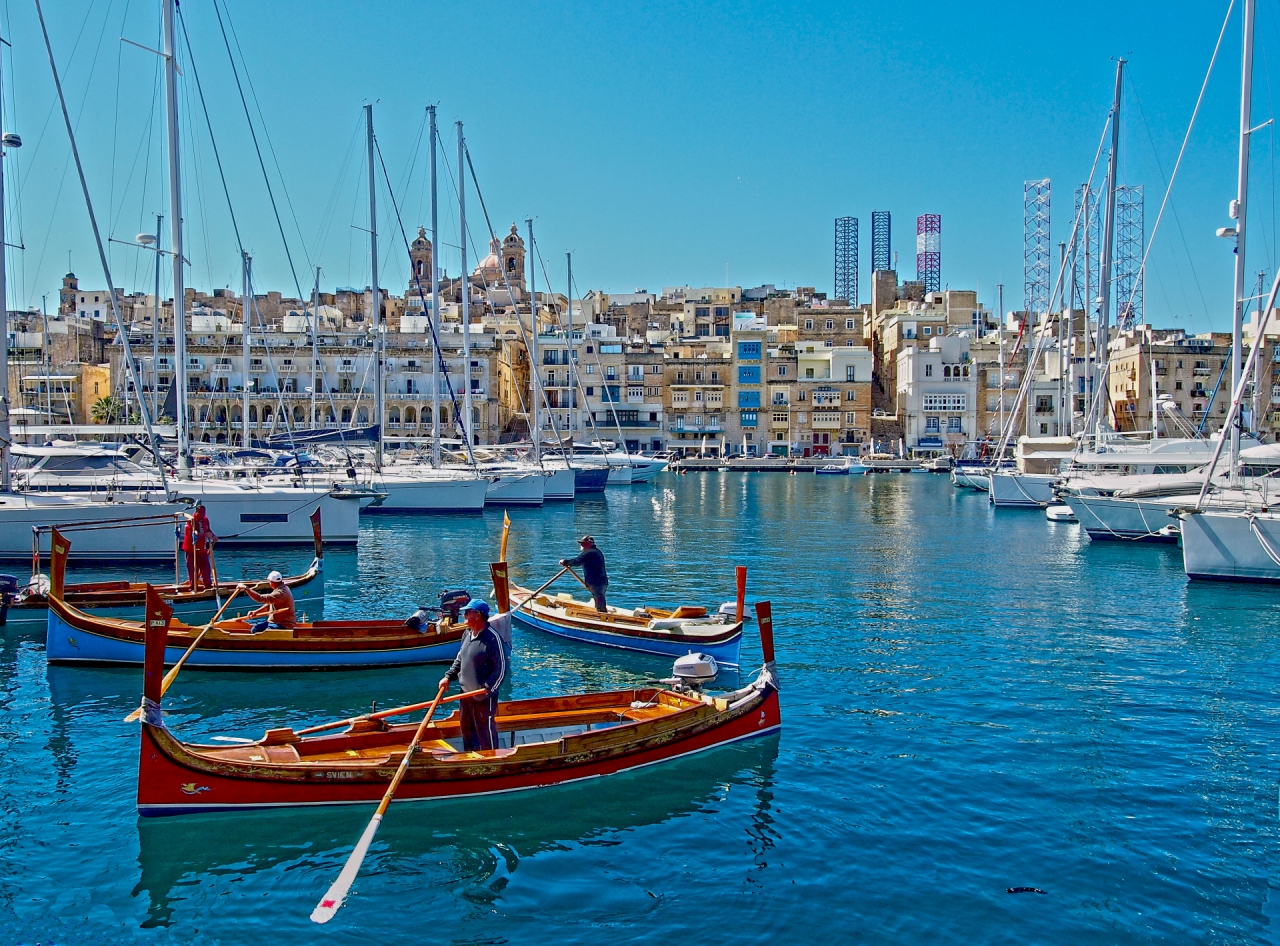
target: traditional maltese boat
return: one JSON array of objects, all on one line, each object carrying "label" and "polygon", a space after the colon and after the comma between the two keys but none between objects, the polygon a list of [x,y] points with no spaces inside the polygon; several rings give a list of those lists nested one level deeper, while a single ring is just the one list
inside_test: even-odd
[{"label": "traditional maltese boat", "polygon": [[[436,621],[407,622],[402,620],[302,621],[291,628],[273,628],[254,633],[254,621],[241,617],[196,626],[173,620],[173,608],[165,603],[166,615],[161,627],[167,638],[163,658],[172,664],[186,656],[185,664],[198,669],[342,669],[452,662],[466,626],[443,615]],[[111,664],[143,664],[147,639],[146,622],[87,614],[64,599],[61,580],[70,543],[55,531],[45,656],[50,663]],[[164,603],[155,588],[146,588],[149,613],[152,599]]]},{"label": "traditional maltese boat", "polygon": [[[748,685],[729,693],[703,693],[700,679],[674,678],[657,687],[503,702],[498,709],[499,749],[462,752],[458,712],[427,725],[398,785],[397,800],[423,800],[482,795],[558,785],[647,766],[776,731],[781,723],[769,604],[760,602],[757,607],[765,664],[759,676]],[[160,707],[166,645],[162,612],[147,630],[137,807],[144,816],[210,811],[299,806],[373,804],[383,799],[419,728],[419,722],[389,723],[392,717],[422,710],[427,702],[299,730],[270,728],[260,740],[232,745],[187,744],[166,727]]]},{"label": "traditional maltese boat", "polygon": [[745,594],[745,568],[738,567],[738,602],[731,610],[725,607],[714,613],[702,606],[683,606],[667,609],[652,606],[625,608],[610,605],[606,612],[598,611],[590,600],[580,600],[567,593],[531,595],[530,591],[514,584],[510,588],[514,620],[522,625],[567,639],[609,647],[674,657],[696,652],[711,655],[720,666],[738,668],[744,619],[746,615]]},{"label": "traditional maltese boat", "polygon": [[[121,580],[77,583],[63,581],[62,600],[81,610],[93,612],[96,617],[139,618],[144,612],[148,583]],[[37,534],[33,551],[32,579],[12,594],[5,624],[21,628],[41,628],[47,625],[51,579],[39,573],[39,538]],[[223,601],[233,593],[238,581],[225,581],[194,591],[185,583],[151,585],[184,620],[199,622],[213,618]],[[300,612],[310,607],[322,607],[324,598],[323,544],[320,507],[310,515],[316,557],[303,573],[284,577]],[[264,593],[270,588],[264,581],[247,583],[255,592]],[[59,534],[66,537],[67,533],[60,529]]]}]

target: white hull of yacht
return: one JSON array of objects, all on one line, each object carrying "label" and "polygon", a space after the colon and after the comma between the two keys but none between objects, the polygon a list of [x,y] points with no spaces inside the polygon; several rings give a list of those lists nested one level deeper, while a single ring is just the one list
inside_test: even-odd
[{"label": "white hull of yacht", "polygon": [[373,486],[386,497],[381,501],[365,507],[362,511],[367,514],[420,514],[481,512],[485,504],[489,482],[483,477],[416,477],[410,474],[395,474],[373,479]]},{"label": "white hull of yacht", "polygon": [[987,492],[990,486],[990,476],[986,470],[975,470],[971,468],[957,468],[951,470],[951,478],[952,484],[958,487]]},{"label": "white hull of yacht", "polygon": [[538,506],[543,504],[545,498],[544,485],[546,478],[541,472],[500,473],[490,474],[491,481],[488,486],[486,496],[486,505],[495,506]]},{"label": "white hull of yacht", "polygon": [[607,486],[618,486],[631,485],[633,482],[633,469],[629,466],[616,466],[611,464],[609,470]]},{"label": "white hull of yacht", "polygon": [[[186,511],[189,507],[184,503],[130,501],[110,502],[94,501],[75,494],[43,493],[28,494],[16,493],[0,497],[0,560],[31,562],[34,526],[65,526],[72,523],[107,522],[151,516],[167,516]],[[171,520],[112,528],[68,531],[67,536],[71,543],[70,561],[108,563],[147,561],[172,561],[175,553],[175,523]],[[47,532],[41,536],[41,553],[48,555],[50,538]]]},{"label": "white hull of yacht", "polygon": [[1053,487],[1060,477],[1053,474],[1042,474],[1003,472],[996,472],[989,475],[989,497],[991,502],[998,507],[1040,508],[1056,502]]},{"label": "white hull of yacht", "polygon": [[1145,499],[1069,495],[1062,497],[1062,502],[1070,508],[1078,521],[1092,540],[1116,540],[1172,543],[1178,540],[1176,524],[1167,514],[1172,508],[1194,501],[1194,497],[1156,497]]},{"label": "white hull of yacht", "polygon": [[204,480],[170,481],[170,488],[178,497],[203,500],[213,530],[220,544],[227,547],[267,544],[310,545],[314,540],[309,516],[320,507],[323,539],[326,544],[355,545],[358,539],[360,494],[337,495],[321,487],[251,487]]},{"label": "white hull of yacht", "polygon": [[1280,519],[1267,514],[1206,509],[1198,513],[1187,512],[1180,517],[1184,565],[1187,576],[1194,579],[1228,580],[1280,583]]},{"label": "white hull of yacht", "polygon": [[576,495],[575,483],[576,475],[573,469],[567,466],[562,468],[547,467],[544,485],[544,501],[572,501]]}]

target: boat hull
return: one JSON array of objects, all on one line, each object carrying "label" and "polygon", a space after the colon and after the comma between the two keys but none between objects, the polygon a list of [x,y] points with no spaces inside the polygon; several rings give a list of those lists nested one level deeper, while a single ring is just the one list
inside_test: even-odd
[{"label": "boat hull", "polygon": [[574,467],[575,479],[575,493],[596,493],[603,492],[607,485],[610,471],[607,467],[591,468]]},{"label": "boat hull", "polygon": [[[186,511],[188,507],[181,503],[129,501],[125,502],[92,502],[85,498],[48,493],[14,494],[6,497],[0,505],[0,561],[31,563],[33,526],[58,526],[82,522],[107,522],[153,516],[169,516]],[[127,528],[76,531],[70,534],[73,540],[69,560],[73,564],[98,563],[123,563],[173,560],[175,527],[172,520],[134,524]],[[40,538],[42,555],[48,556],[51,537],[46,531]]]},{"label": "boat hull", "polygon": [[569,467],[559,468],[551,467],[548,471],[544,484],[544,500],[549,501],[571,501],[575,498],[576,486],[576,471]]},{"label": "boat hull", "polygon": [[[219,670],[298,670],[353,669],[451,662],[458,652],[460,632],[377,638],[355,634],[307,636],[303,627],[294,632],[270,632],[260,635],[243,634],[233,639],[207,638],[193,650],[184,667]],[[145,654],[141,622],[112,622],[75,611],[55,602],[49,607],[45,654],[49,663],[112,665],[142,665]],[[186,650],[191,636],[179,638],[170,633],[165,646],[165,663],[175,663]]]},{"label": "boat hull", "polygon": [[1170,544],[1179,541],[1176,530],[1168,528],[1175,523],[1167,513],[1179,501],[1124,499],[1096,496],[1064,496],[1061,501],[1068,506],[1092,541],[1135,541]]},{"label": "boat hull", "polygon": [[[691,653],[703,653],[714,657],[718,664],[730,668],[739,667],[742,632],[742,624],[726,625],[724,633],[711,640],[698,639],[685,636],[664,636],[637,630],[632,633],[611,630],[592,622],[559,620],[542,613],[531,612],[526,606],[513,611],[513,619],[523,626],[577,642],[674,658]],[[512,596],[519,597],[524,593],[522,589],[512,588]]]},{"label": "boat hull", "polygon": [[[353,493],[341,497],[317,487],[233,488],[215,482],[194,480],[171,483],[177,495],[203,501],[213,530],[223,547],[256,547],[264,544],[281,545],[312,545],[314,540],[310,516],[319,506],[324,524],[323,540],[326,544],[354,546],[358,540],[360,507],[363,496]],[[172,558],[173,549],[171,537],[166,553]]]},{"label": "boat hull", "polygon": [[416,479],[407,476],[388,478],[376,483],[379,492],[385,493],[385,498],[379,502],[362,507],[363,514],[443,514],[481,512],[484,507],[489,484],[485,478],[430,479]]},{"label": "boat hull", "polygon": [[1054,484],[1061,478],[1051,474],[1027,474],[1008,472],[996,472],[989,475],[989,499],[996,507],[1029,508],[1038,508],[1055,503]]},{"label": "boat hull", "polygon": [[1189,578],[1196,579],[1280,583],[1280,520],[1238,512],[1224,512],[1205,510],[1198,513],[1187,513],[1180,516],[1184,567]]},{"label": "boat hull", "polygon": [[[79,609],[96,617],[141,620],[145,609],[145,585],[128,587],[117,594],[109,592],[86,594],[78,594],[72,589],[66,598]],[[220,597],[206,593],[195,596],[185,593],[174,596],[161,593],[161,597],[172,607],[174,616],[185,623],[200,625],[212,619],[236,586],[225,581],[220,586]],[[323,564],[321,559],[313,574],[286,579],[293,596],[298,613],[314,619],[322,618],[325,594]],[[47,598],[42,596],[16,603],[9,609],[6,625],[30,631],[47,628],[49,610]],[[263,592],[267,590],[263,582],[256,590]]]},{"label": "boat hull", "polygon": [[540,473],[518,473],[516,474],[494,474],[486,493],[486,505],[495,506],[541,506],[545,498],[544,487],[545,477]]},{"label": "boat hull", "polygon": [[[648,732],[637,732],[635,741],[610,751],[566,751],[569,740],[560,741],[561,752],[526,763],[505,763],[499,755],[489,759],[456,756],[453,766],[428,759],[410,766],[396,794],[396,802],[470,797],[530,790],[592,779],[650,766],[778,731],[781,725],[778,691],[771,686],[763,688],[747,705],[729,708],[722,718],[703,716],[703,722],[673,730],[650,727]],[[321,764],[304,773],[291,771],[287,765],[263,764],[252,766],[211,763],[186,747],[162,727],[143,722],[137,809],[144,816],[283,807],[374,804],[380,800],[396,767],[392,764],[358,771],[341,763]],[[497,721],[502,730],[502,710]]]}]

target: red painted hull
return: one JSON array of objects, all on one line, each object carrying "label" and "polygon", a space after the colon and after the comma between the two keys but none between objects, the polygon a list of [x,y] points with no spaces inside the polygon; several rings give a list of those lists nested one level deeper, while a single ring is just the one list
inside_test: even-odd
[{"label": "red painted hull", "polygon": [[[344,775],[342,767],[318,767],[304,779],[274,777],[268,768],[260,765],[255,772],[221,772],[192,758],[183,759],[183,745],[167,731],[143,723],[139,773],[138,812],[147,816],[252,808],[375,803],[381,799],[394,766],[367,773]],[[532,789],[603,776],[650,765],[776,731],[781,725],[778,690],[767,686],[752,703],[683,734],[635,749],[601,755],[582,753],[507,773],[501,760],[458,767],[458,777],[442,776],[414,779],[413,767],[397,793],[397,801],[462,797]]]}]

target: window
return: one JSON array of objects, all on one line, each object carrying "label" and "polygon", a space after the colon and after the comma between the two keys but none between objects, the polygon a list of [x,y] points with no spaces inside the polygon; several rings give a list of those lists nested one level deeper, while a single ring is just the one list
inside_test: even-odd
[{"label": "window", "polygon": [[738,369],[738,384],[760,384],[760,367],[757,365],[740,365]]},{"label": "window", "polygon": [[740,415],[740,424],[744,427],[753,427],[758,425],[758,413],[755,411],[743,411]]},{"label": "window", "polygon": [[703,401],[704,399],[703,391],[700,389],[694,392],[693,401],[699,403]]},{"label": "window", "polygon": [[1180,381],[1175,381],[1175,390],[1183,390],[1183,382],[1179,380]]},{"label": "window", "polygon": [[857,425],[857,416],[856,412],[845,412],[844,417],[844,425],[852,427]]},{"label": "window", "polygon": [[966,403],[967,399],[965,394],[924,394],[923,399],[923,410],[927,412],[932,411],[951,411],[962,412],[966,410]]},{"label": "window", "polygon": [[855,330],[855,320],[851,318],[846,320],[846,330],[851,331]]},{"label": "window", "polygon": [[940,419],[936,416],[930,416],[925,418],[925,430],[929,433],[940,433]]},{"label": "window", "polygon": [[595,366],[590,364],[586,365],[586,374],[590,375],[595,373]]},{"label": "window", "polygon": [[650,373],[655,375],[660,374],[662,370],[662,366],[658,364],[654,364],[650,366]]},{"label": "window", "polygon": [[787,377],[787,365],[777,365],[777,377]]},{"label": "window", "polygon": [[697,307],[695,310],[695,318],[706,318],[710,316],[710,307]]},{"label": "window", "polygon": [[807,413],[802,411],[797,413],[797,421],[799,424],[803,424],[807,422]]},{"label": "window", "polygon": [[741,360],[758,360],[761,356],[761,343],[743,341],[738,343],[738,358]]},{"label": "window", "polygon": [[771,416],[773,424],[782,424],[784,425],[789,423],[789,413],[785,412],[773,412]]},{"label": "window", "polygon": [[760,408],[760,391],[739,391],[738,396],[738,408]]},{"label": "window", "polygon": [[811,319],[806,319],[804,327],[808,331],[812,331],[814,326],[814,321]]},{"label": "window", "polygon": [[856,382],[856,367],[852,365],[848,365],[846,368],[846,382]]},{"label": "window", "polygon": [[948,433],[960,433],[962,430],[962,418],[958,416],[952,416],[948,418]]},{"label": "window", "polygon": [[834,320],[828,319],[825,323],[825,328],[829,331],[834,329]]},{"label": "window", "polygon": [[696,369],[694,373],[694,378],[695,382],[700,383],[704,380],[703,373],[702,369]]},{"label": "window", "polygon": [[815,376],[815,372],[813,368],[805,368],[805,379],[813,379]]},{"label": "window", "polygon": [[719,374],[718,370],[713,369],[710,373],[710,381],[713,383],[719,383]]},{"label": "window", "polygon": [[688,392],[682,391],[673,392],[672,401],[673,404],[688,404]]},{"label": "window", "polygon": [[930,336],[932,332],[932,327],[927,325],[923,327],[922,334],[925,336]]},{"label": "window", "polygon": [[616,367],[612,365],[606,367],[606,376],[607,380],[616,380]]},{"label": "window", "polygon": [[797,401],[802,402],[807,401],[808,397],[808,391],[802,389],[797,392]]},{"label": "window", "polygon": [[925,376],[930,378],[933,374],[933,365],[929,364],[925,364]]},{"label": "window", "polygon": [[644,397],[644,388],[640,386],[629,386],[627,390],[628,398],[640,398]]},{"label": "window", "polygon": [[856,394],[854,390],[850,389],[845,392],[845,399],[851,402],[856,400]]}]

